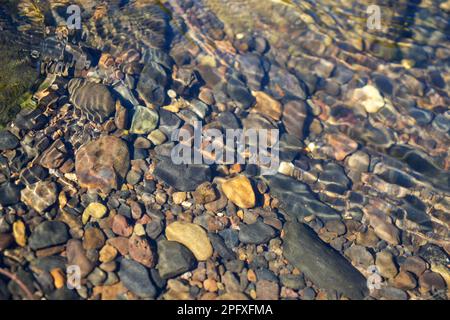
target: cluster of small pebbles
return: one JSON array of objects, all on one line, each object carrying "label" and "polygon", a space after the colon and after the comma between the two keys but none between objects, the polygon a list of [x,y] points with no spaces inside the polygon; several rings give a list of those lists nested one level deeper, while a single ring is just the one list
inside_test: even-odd
[{"label": "cluster of small pebbles", "polygon": [[[0,269],[16,275],[18,282],[0,274],[0,299],[133,299],[272,300],[282,299],[321,300],[352,299],[447,299],[450,295],[450,251],[449,96],[450,75],[446,69],[386,61],[384,56],[363,54],[360,49],[297,22],[292,34],[272,20],[262,19],[254,30],[249,24],[246,33],[234,32],[213,0],[209,10],[201,1],[164,1],[170,16],[151,1],[135,1],[120,8],[87,6],[85,14],[88,21],[88,45],[99,52],[98,62],[72,76],[47,74],[52,84],[34,94],[40,98],[35,110],[23,109],[0,134]],[[170,138],[176,129],[194,130],[194,122],[201,122],[204,129],[279,129],[279,165],[276,175],[261,175],[261,168],[254,164],[174,164],[170,153],[178,144]],[[450,53],[447,43],[438,44],[426,54],[437,59]],[[296,11],[278,3],[269,6],[290,21]],[[73,288],[72,266],[81,271],[80,285]],[[204,144],[198,151],[208,157]]]}]

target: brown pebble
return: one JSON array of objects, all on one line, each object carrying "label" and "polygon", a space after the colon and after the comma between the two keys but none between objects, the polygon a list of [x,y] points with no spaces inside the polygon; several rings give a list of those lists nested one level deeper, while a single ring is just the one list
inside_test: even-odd
[{"label": "brown pebble", "polygon": [[114,216],[113,221],[112,227],[112,231],[119,236],[128,237],[132,234],[133,228],[128,224],[127,220],[124,216],[117,214],[119,215]]},{"label": "brown pebble", "polygon": [[154,256],[150,246],[148,242],[145,238],[137,236],[132,236],[129,240],[128,250],[131,258],[149,268],[154,267]]}]

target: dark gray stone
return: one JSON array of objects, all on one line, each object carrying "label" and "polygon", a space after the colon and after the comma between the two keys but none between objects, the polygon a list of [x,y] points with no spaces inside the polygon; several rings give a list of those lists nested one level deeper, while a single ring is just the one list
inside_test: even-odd
[{"label": "dark gray stone", "polygon": [[265,243],[275,236],[275,230],[258,219],[255,223],[251,224],[240,224],[239,239],[242,243],[249,244],[260,244]]},{"label": "dark gray stone", "polygon": [[154,171],[154,175],[159,179],[178,190],[183,191],[191,191],[195,190],[197,186],[206,181],[211,181],[211,171],[209,167],[205,165],[177,165],[172,162],[170,158],[165,158],[158,162]]},{"label": "dark gray stone", "polygon": [[16,148],[19,144],[19,141],[16,136],[15,136],[10,132],[6,130],[1,130],[0,133],[0,150],[7,150]]},{"label": "dark gray stone", "polygon": [[368,292],[366,280],[362,274],[352,266],[350,262],[347,260],[331,247],[320,239],[315,232],[305,225],[295,222],[288,222],[285,226],[285,235],[283,249],[284,255],[291,264],[302,271],[313,283],[321,288],[326,289],[335,290],[352,299],[362,299],[367,296]]},{"label": "dark gray stone", "polygon": [[20,201],[20,192],[22,188],[18,186],[11,182],[7,182],[1,185],[0,186],[0,204],[3,206],[8,206],[16,204]]},{"label": "dark gray stone", "polygon": [[44,221],[36,227],[29,239],[29,245],[31,249],[36,250],[48,247],[53,246],[59,245],[67,242],[69,238],[68,229],[66,225],[62,222],[56,221]]},{"label": "dark gray stone", "polygon": [[142,298],[153,298],[156,294],[156,289],[153,284],[151,280],[148,272],[146,268],[142,265],[132,260],[126,259],[122,259],[119,272],[118,272],[120,279],[125,287],[135,294]]},{"label": "dark gray stone", "polygon": [[315,215],[325,220],[340,218],[339,213],[325,204],[317,200],[316,196],[307,185],[293,178],[279,174],[276,175],[267,176],[266,179],[269,186],[271,195],[272,195],[280,200],[281,204],[280,208],[292,218],[296,218],[301,222],[305,216]]},{"label": "dark gray stone", "polygon": [[162,240],[158,242],[157,246],[159,257],[157,268],[162,279],[167,279],[175,277],[186,272],[195,268],[196,264],[196,260],[191,251],[181,244],[173,241]]},{"label": "dark gray stone", "polygon": [[209,233],[208,236],[214,249],[219,255],[221,257],[225,260],[232,260],[236,259],[235,253],[228,248],[225,243],[223,238],[219,235],[214,233]]}]

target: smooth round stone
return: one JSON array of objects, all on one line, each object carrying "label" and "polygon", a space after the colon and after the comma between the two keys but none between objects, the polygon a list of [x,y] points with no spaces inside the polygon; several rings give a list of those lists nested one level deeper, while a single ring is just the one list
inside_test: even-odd
[{"label": "smooth round stone", "polygon": [[211,257],[213,253],[213,249],[210,241],[205,230],[201,227],[199,225],[187,222],[180,221],[176,221],[167,226],[165,231],[167,239],[171,241],[175,241],[180,243],[187,247],[194,255],[198,261],[204,261]]},{"label": "smooth round stone", "polygon": [[15,136],[10,132],[6,130],[1,130],[0,133],[0,150],[7,150],[16,148],[19,144],[19,141],[17,137]]},{"label": "smooth round stone", "polygon": [[107,86],[99,83],[90,82],[80,78],[76,78],[69,80],[68,89],[70,95],[70,99],[76,107],[86,114],[87,118],[92,121],[101,123],[107,120],[112,115],[115,113],[115,101]]},{"label": "smooth round stone", "polygon": [[154,110],[141,106],[135,106],[135,109],[130,129],[130,133],[141,134],[146,134],[155,129],[158,123],[159,117],[158,113]]}]

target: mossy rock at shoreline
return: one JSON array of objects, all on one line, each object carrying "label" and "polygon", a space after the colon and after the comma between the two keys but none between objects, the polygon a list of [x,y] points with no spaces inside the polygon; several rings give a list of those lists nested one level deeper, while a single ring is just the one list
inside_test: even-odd
[{"label": "mossy rock at shoreline", "polygon": [[28,57],[21,56],[20,48],[13,46],[11,48],[11,43],[3,42],[0,46],[0,53],[3,62],[0,66],[0,126],[4,126],[8,121],[12,119],[19,110],[21,105],[28,100],[31,95],[30,91],[39,76],[37,71],[31,64]]}]

